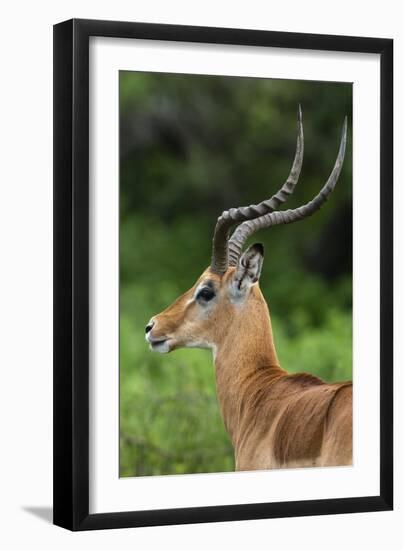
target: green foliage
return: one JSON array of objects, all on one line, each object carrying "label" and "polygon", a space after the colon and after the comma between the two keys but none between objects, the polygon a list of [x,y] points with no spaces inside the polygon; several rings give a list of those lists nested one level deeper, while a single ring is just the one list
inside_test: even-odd
[{"label": "green foliage", "polygon": [[185,349],[163,357],[145,353],[144,338],[133,338],[133,334],[138,334],[134,323],[127,317],[122,314],[121,326],[121,475],[131,476],[136,475],[169,474],[233,470],[232,450],[220,416],[214,385],[214,374],[209,353],[203,350],[190,354]]},{"label": "green foliage", "polygon": [[[224,208],[260,201],[275,192],[286,178],[291,165],[295,146],[297,104],[302,103],[304,116],[305,156],[300,182],[287,207],[293,207],[307,201],[316,194],[329,174],[336,156],[342,121],[345,114],[351,119],[351,86],[343,84],[135,73],[120,74],[121,217],[120,224],[120,474],[124,476],[233,471],[233,452],[221,418],[216,396],[213,361],[210,352],[203,350],[179,350],[167,355],[152,354],[144,340],[144,327],[149,318],[160,311],[191,286],[210,261],[212,231],[217,217]],[[253,237],[265,245],[265,262],[260,285],[270,307],[277,351],[283,368],[291,372],[306,371],[332,381],[351,378],[352,353],[351,228],[351,135],[341,178],[331,199],[319,213],[302,223],[272,228]]]}]

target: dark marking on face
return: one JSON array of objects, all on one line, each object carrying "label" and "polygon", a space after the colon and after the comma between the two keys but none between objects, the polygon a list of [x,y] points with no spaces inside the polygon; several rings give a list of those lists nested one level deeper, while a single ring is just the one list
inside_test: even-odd
[{"label": "dark marking on face", "polygon": [[238,290],[241,290],[242,284],[243,281],[246,275],[246,272],[244,272],[244,273],[240,279],[238,281]]}]

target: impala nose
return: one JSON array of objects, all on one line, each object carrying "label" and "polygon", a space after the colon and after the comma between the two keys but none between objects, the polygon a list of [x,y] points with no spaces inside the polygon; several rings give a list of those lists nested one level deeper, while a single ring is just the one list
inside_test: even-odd
[{"label": "impala nose", "polygon": [[150,332],[154,325],[154,322],[152,321],[150,322],[149,322],[145,328],[145,332],[146,334]]}]

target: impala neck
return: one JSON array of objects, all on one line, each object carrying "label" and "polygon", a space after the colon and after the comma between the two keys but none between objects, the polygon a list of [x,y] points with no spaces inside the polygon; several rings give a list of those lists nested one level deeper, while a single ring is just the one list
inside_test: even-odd
[{"label": "impala neck", "polygon": [[255,287],[249,298],[247,306],[235,315],[229,327],[226,327],[225,333],[216,345],[215,362],[217,393],[225,425],[235,447],[238,438],[243,404],[248,397],[248,392],[254,390],[264,374],[265,383],[286,373],[279,365],[274,343],[268,307],[259,288]]}]

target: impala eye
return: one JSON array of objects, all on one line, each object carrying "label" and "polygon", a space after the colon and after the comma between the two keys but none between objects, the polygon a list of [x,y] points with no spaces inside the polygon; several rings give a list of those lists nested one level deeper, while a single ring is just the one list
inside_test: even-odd
[{"label": "impala eye", "polygon": [[202,288],[197,295],[197,299],[201,299],[204,301],[208,301],[212,300],[215,296],[215,292],[212,289],[208,288]]}]

